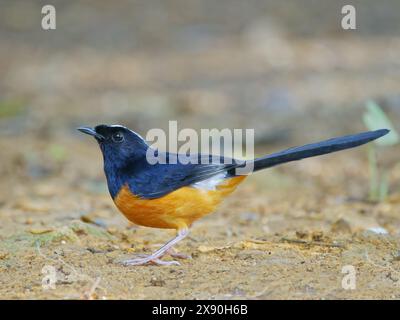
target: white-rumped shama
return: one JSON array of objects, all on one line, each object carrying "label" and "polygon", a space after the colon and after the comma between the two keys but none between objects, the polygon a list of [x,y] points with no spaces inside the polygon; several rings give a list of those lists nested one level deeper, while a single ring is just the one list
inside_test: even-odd
[{"label": "white-rumped shama", "polygon": [[[180,264],[176,261],[166,261],[161,259],[164,255],[169,254],[173,257],[184,257],[173,251],[173,246],[188,235],[189,228],[194,221],[216,210],[218,204],[239,185],[245,179],[246,175],[236,175],[236,169],[243,166],[244,162],[239,160],[225,161],[223,157],[217,157],[199,154],[193,155],[198,161],[181,163],[177,155],[167,152],[162,154],[167,163],[150,164],[146,156],[150,147],[141,136],[125,127],[118,125],[99,125],[94,128],[82,127],[77,129],[82,132],[93,136],[98,142],[102,152],[104,161],[104,169],[110,194],[119,210],[133,223],[147,227],[177,229],[177,236],[150,255],[137,257],[124,261],[124,265],[140,265],[150,263],[166,265]],[[325,154],[359,146],[387,134],[390,130],[382,129],[376,131],[372,131],[330,139],[320,142],[292,148],[252,160],[253,172],[280,164],[301,159]],[[172,156],[179,161],[168,161]],[[210,161],[200,161],[208,157]],[[155,154],[162,153],[154,150]]]}]

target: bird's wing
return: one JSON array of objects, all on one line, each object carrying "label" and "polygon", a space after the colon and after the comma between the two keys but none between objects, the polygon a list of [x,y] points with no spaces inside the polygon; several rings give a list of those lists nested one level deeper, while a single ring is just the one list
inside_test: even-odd
[{"label": "bird's wing", "polygon": [[[199,182],[209,179],[218,175],[222,177],[229,176],[229,171],[241,165],[238,161],[221,157],[214,157],[207,155],[195,155],[198,159],[197,163],[190,163],[184,164],[180,163],[156,164],[146,168],[146,169],[130,178],[128,183],[129,187],[134,194],[145,199],[152,199],[161,197],[182,187],[193,185]],[[209,158],[208,164],[204,159]]]}]

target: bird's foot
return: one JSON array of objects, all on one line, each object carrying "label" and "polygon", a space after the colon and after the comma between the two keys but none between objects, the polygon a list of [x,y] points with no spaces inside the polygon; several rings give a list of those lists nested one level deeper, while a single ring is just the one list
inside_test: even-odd
[{"label": "bird's foot", "polygon": [[158,257],[153,254],[151,255],[140,254],[138,255],[134,258],[125,260],[121,262],[122,264],[126,266],[135,265],[145,265],[149,264],[162,265],[179,265],[181,264],[177,261],[171,260],[162,260],[161,258],[165,256],[165,255],[169,255],[174,258],[181,259],[191,259],[191,257],[192,256],[181,253],[179,253],[173,248],[168,249],[163,256]]},{"label": "bird's foot", "polygon": [[177,236],[168,242],[163,246],[152,254],[150,255],[139,255],[135,258],[129,259],[121,262],[122,264],[127,266],[134,265],[145,265],[149,264],[164,265],[180,265],[179,261],[170,260],[172,261],[165,261],[160,259],[168,254],[176,258],[190,258],[192,257],[176,252],[172,247],[178,242],[187,236],[188,232],[188,229],[182,229],[178,231]]},{"label": "bird's foot", "polygon": [[166,253],[167,255],[168,253],[171,257],[181,259],[192,259],[191,255],[189,255],[182,253],[178,252],[175,248],[171,247]]},{"label": "bird's foot", "polygon": [[159,259],[161,258],[155,258],[151,255],[140,258],[135,258],[122,261],[122,264],[126,266],[139,265],[155,264],[156,265],[179,265],[181,264],[177,261],[172,260],[170,261],[166,261]]}]

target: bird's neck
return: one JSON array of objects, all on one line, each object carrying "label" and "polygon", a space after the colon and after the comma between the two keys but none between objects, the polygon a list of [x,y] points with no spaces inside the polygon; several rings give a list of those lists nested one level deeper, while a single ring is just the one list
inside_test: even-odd
[{"label": "bird's neck", "polygon": [[137,154],[132,158],[122,160],[118,158],[108,156],[104,156],[104,170],[106,177],[109,191],[113,199],[116,197],[123,186],[127,185],[131,185],[143,165],[146,164],[146,160],[145,155],[141,156]]},{"label": "bird's neck", "polygon": [[105,161],[104,166],[104,171],[106,176],[108,188],[111,195],[113,199],[116,197],[119,191],[126,182],[124,182],[123,176],[120,174],[118,169],[113,166],[107,161]]}]

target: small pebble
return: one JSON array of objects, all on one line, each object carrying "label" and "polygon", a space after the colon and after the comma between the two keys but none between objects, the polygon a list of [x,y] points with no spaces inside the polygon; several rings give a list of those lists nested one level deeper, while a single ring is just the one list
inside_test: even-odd
[{"label": "small pebble", "polygon": [[312,233],[312,240],[315,241],[322,241],[323,237],[323,232],[319,231],[316,231]]},{"label": "small pebble", "polygon": [[150,280],[150,283],[152,286],[163,287],[166,283],[163,279],[154,277]]},{"label": "small pebble", "polygon": [[366,230],[372,232],[376,234],[380,234],[383,235],[388,234],[388,231],[385,229],[381,227],[373,227]]}]

